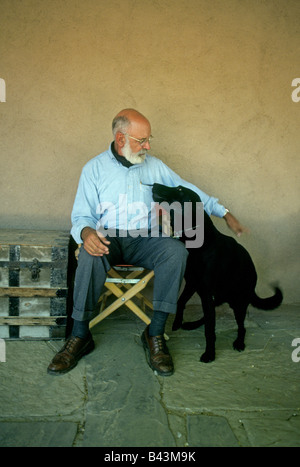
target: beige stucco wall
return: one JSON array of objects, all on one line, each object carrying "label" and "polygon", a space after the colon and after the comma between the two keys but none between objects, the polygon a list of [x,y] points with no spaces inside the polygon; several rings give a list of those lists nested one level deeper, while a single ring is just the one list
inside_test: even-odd
[{"label": "beige stucco wall", "polygon": [[[300,76],[300,0],[71,0],[0,0],[0,76],[6,82],[6,102],[0,103],[1,228],[69,229],[70,214],[82,166],[88,160],[108,147],[111,140],[111,119],[123,107],[135,107],[151,119],[153,136],[152,154],[158,156],[183,177],[219,199],[252,231],[240,240],[251,253],[259,274],[258,293],[269,295],[268,283],[277,279],[282,285],[287,303],[299,301],[299,210],[300,102],[292,101],[292,80]],[[222,219],[216,223],[225,232],[229,233]]]}]

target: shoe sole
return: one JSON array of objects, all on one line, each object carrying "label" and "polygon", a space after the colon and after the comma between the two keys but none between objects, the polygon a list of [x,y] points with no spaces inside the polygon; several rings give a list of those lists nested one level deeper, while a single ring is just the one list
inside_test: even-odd
[{"label": "shoe sole", "polygon": [[76,367],[80,359],[93,351],[95,347],[95,344],[93,340],[89,342],[86,348],[83,348],[77,359],[74,363],[74,364],[64,370],[58,371],[47,369],[47,373],[53,376],[57,376],[62,375],[67,373]]},{"label": "shoe sole", "polygon": [[143,331],[141,338],[142,343],[145,351],[146,357],[147,362],[151,369],[155,372],[160,376],[169,376],[173,375],[174,371],[175,370],[172,370],[168,372],[164,372],[159,370],[152,365],[151,361],[150,352],[146,339],[144,332]]}]

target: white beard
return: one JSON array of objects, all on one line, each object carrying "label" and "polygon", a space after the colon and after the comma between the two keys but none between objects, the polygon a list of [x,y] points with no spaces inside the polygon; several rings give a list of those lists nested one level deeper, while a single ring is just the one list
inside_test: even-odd
[{"label": "white beard", "polygon": [[123,155],[130,163],[134,164],[138,164],[144,162],[146,155],[146,151],[143,149],[142,149],[136,153],[133,153],[130,147],[130,143],[128,138],[126,136],[126,142],[123,148]]}]

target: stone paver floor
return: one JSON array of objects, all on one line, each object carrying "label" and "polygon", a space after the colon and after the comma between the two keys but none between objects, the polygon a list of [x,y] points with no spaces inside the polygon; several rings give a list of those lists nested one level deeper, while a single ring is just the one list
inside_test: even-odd
[{"label": "stone paver floor", "polygon": [[[249,308],[246,323],[247,331],[245,352],[239,353],[233,350],[232,345],[236,332],[236,325],[231,311],[226,305],[217,309],[217,337],[215,362],[208,364],[200,363],[199,358],[204,349],[204,329],[171,332],[172,318],[168,321],[167,332],[169,336],[168,345],[175,364],[175,374],[170,377],[159,377],[147,366],[140,337],[145,325],[137,318],[125,310],[119,310],[94,328],[93,333],[97,349],[81,360],[76,368],[64,376],[54,377],[47,374],[46,369],[54,354],[62,345],[62,341],[6,341],[6,362],[0,363],[0,447],[6,446],[145,447],[185,448],[211,446],[300,446],[300,362],[294,361],[300,354],[292,343],[295,338],[300,338],[300,307],[284,305],[277,310],[268,313]],[[198,305],[189,305],[186,314],[186,320],[198,317]]]}]

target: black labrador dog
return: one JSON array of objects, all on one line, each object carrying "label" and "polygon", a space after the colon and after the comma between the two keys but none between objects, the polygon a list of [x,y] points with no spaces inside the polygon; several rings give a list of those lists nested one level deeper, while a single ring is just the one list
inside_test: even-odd
[{"label": "black labrador dog", "polygon": [[[249,304],[259,309],[266,310],[271,310],[276,308],[282,303],[283,297],[281,290],[275,286],[275,294],[271,297],[262,299],[256,295],[255,290],[257,279],[255,267],[249,254],[244,247],[237,243],[235,239],[219,232],[208,215],[204,212],[204,242],[200,248],[188,248],[189,253],[185,275],[186,285],[178,301],[177,313],[173,325],[173,331],[181,327],[185,329],[194,329],[204,324],[205,328],[206,348],[200,360],[206,363],[215,360],[215,307],[227,302],[233,310],[238,327],[237,337],[233,344],[233,348],[239,351],[244,350],[245,346],[244,340],[246,332],[244,324],[247,309]],[[155,183],[152,188],[154,200],[160,203],[165,202],[169,204],[179,202],[183,209],[185,201],[192,203],[192,211],[195,218],[195,209],[196,203],[201,201],[198,195],[193,191],[182,186],[170,187]],[[199,294],[202,304],[204,317],[194,322],[182,324],[185,305],[195,292]],[[186,242],[186,237],[183,232],[181,240]]]}]

